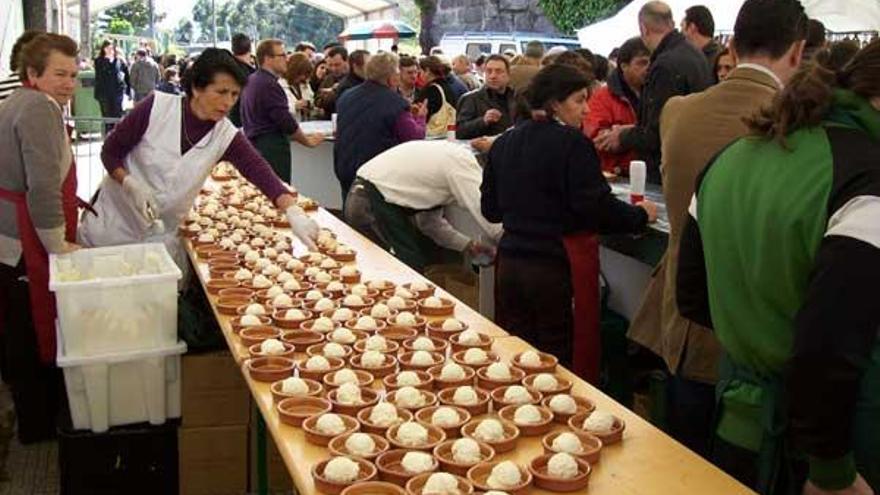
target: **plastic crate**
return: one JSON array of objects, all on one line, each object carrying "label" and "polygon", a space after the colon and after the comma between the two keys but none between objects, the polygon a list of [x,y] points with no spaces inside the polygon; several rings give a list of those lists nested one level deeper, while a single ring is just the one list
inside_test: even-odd
[{"label": "plastic crate", "polygon": [[177,282],[182,275],[163,244],[152,244],[137,244],[79,250],[67,255],[50,255],[50,290],[55,292],[59,325],[65,342],[64,353],[67,357],[81,356],[85,357],[117,352],[147,349],[174,345],[177,341]]},{"label": "plastic crate", "polygon": [[[179,418],[181,409],[181,377],[180,358],[186,351],[186,343],[180,342],[173,345],[147,350],[123,352],[86,357],[65,357],[58,346],[57,365],[63,369],[71,422],[74,429],[104,432],[113,426],[147,422],[154,425],[163,424],[167,418]],[[63,340],[59,334],[59,344]]]},{"label": "plastic crate", "polygon": [[144,424],[114,428],[107,432],[99,434],[62,428],[59,432],[58,453],[60,495],[173,495],[178,493],[178,427],[173,421],[160,426],[152,426]]}]

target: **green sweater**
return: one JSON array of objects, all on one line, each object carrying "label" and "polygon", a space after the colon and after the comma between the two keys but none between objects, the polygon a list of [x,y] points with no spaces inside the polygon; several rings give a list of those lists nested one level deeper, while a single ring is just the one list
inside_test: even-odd
[{"label": "green sweater", "polygon": [[756,452],[762,443],[762,406],[773,388],[787,399],[786,423],[797,448],[811,457],[811,479],[822,487],[848,486],[856,474],[850,444],[861,377],[870,364],[880,318],[876,297],[876,285],[880,272],[880,113],[853,93],[838,90],[825,124],[795,131],[786,137],[786,145],[756,137],[743,138],[729,146],[704,170],[682,240],[678,295],[682,315],[713,328],[730,362],[744,375],[724,385],[718,434],[724,440]]}]

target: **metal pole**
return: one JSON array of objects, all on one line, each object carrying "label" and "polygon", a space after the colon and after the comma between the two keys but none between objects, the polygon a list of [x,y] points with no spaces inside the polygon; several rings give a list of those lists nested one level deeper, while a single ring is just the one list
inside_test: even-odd
[{"label": "metal pole", "polygon": [[213,46],[216,47],[217,43],[217,34],[216,15],[216,11],[215,0],[211,0],[212,11],[211,15],[212,21],[212,32]]},{"label": "metal pole", "polygon": [[91,44],[90,21],[90,9],[89,0],[79,0],[80,13],[79,20],[80,42],[80,55],[83,61],[89,61],[91,58]]},{"label": "metal pole", "polygon": [[149,19],[148,34],[152,41],[156,41],[155,22],[155,0],[147,0],[147,4]]}]

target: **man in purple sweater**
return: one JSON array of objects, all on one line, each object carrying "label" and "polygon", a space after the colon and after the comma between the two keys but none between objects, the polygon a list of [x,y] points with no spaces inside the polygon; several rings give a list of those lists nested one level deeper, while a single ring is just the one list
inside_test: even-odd
[{"label": "man in purple sweater", "polygon": [[290,139],[309,147],[315,147],[323,141],[323,135],[305,135],[289,110],[288,101],[283,89],[277,82],[286,70],[286,54],[283,42],[276,39],[268,39],[260,42],[256,54],[259,69],[250,76],[241,96],[240,107],[243,129],[248,138],[281,179],[290,182],[291,168]]}]

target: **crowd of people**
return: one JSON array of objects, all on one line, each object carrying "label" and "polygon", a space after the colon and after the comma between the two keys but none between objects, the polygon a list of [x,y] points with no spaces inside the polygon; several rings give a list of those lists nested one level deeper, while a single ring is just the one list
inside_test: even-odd
[{"label": "crowd of people", "polygon": [[[232,38],[232,51],[208,49],[193,59],[155,58],[140,48],[130,65],[105,41],[95,62],[95,95],[105,116],[122,117],[122,95],[129,94],[137,104],[108,134],[100,154],[108,174],[88,208],[78,220],[75,175],[61,110],[72,96],[77,70],[75,42],[62,35],[28,32],[17,42],[12,61],[18,79],[0,107],[0,153],[9,158],[0,169],[0,293],[7,304],[2,312],[2,376],[12,387],[23,441],[48,435],[59,379],[55,367],[51,300],[46,287],[46,255],[92,246],[139,242],[158,233],[184,266],[176,228],[215,162],[226,159],[286,213],[295,236],[312,249],[319,229],[290,196],[291,144],[318,147],[328,136],[304,132],[300,122],[313,119],[333,121],[334,170],[341,187],[344,220],[417,270],[464,255],[496,266],[496,321],[593,383],[600,380],[599,234],[639,233],[657,219],[657,205],[648,200],[622,201],[612,194],[608,179],[628,176],[632,161],[644,161],[649,181],[662,187],[670,229],[668,246],[627,334],[632,341],[657,356],[667,374],[667,429],[672,436],[761,493],[868,494],[880,487],[880,435],[875,425],[880,413],[880,348],[872,282],[880,276],[880,42],[827,41],[824,25],[806,15],[800,0],[745,0],[729,40],[717,37],[711,10],[698,5],[688,9],[677,30],[670,7],[661,1],[646,2],[632,25],[639,33],[606,56],[528,42],[522,53],[486,54],[475,60],[435,49],[421,58],[390,51],[350,51],[336,42],[319,49],[306,41],[290,49],[278,38],[255,42],[241,33]],[[444,216],[443,207],[453,203],[472,213],[483,235],[467,237]]]}]

